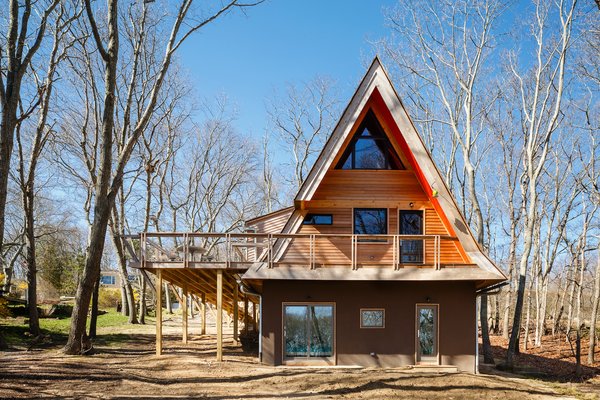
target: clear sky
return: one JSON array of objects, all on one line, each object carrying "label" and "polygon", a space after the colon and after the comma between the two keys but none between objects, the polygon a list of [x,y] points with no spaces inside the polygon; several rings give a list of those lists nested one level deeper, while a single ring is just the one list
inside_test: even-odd
[{"label": "clear sky", "polygon": [[226,94],[237,107],[239,114],[237,126],[241,130],[260,136],[266,124],[265,101],[275,90],[284,91],[287,83],[298,83],[310,80],[318,74],[334,78],[339,88],[342,101],[347,101],[364,73],[374,54],[373,46],[368,43],[385,35],[383,8],[393,6],[394,0],[268,0],[263,4],[247,10],[246,15],[238,11],[214,23],[199,33],[190,38],[179,54],[182,66],[191,78],[198,98],[210,98],[222,93]]}]

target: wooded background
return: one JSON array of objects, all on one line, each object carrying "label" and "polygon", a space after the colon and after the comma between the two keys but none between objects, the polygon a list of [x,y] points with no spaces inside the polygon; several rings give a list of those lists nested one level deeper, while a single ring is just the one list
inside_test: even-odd
[{"label": "wooded background", "polygon": [[[213,2],[92,2],[88,0],[9,0],[9,8],[0,11],[0,97],[2,122],[0,132],[0,243],[4,293],[14,292],[19,281],[27,281],[28,299],[38,298],[37,277],[58,294],[76,296],[67,353],[82,353],[88,344],[85,325],[93,293],[98,292],[100,269],[119,269],[122,278],[123,311],[132,323],[145,322],[146,279],[132,286],[128,279],[124,235],[144,231],[227,232],[241,230],[245,219],[288,206],[348,101],[339,95],[339,81],[319,75],[307,82],[282,88],[264,101],[268,117],[261,138],[243,131],[236,125],[236,108],[226,94],[213,98],[200,98],[191,90],[184,66],[174,57],[182,43],[209,24],[230,13],[246,12],[251,19],[253,7],[268,7],[269,3]],[[384,11],[388,35],[371,44],[393,76],[394,84],[481,245],[509,276],[511,282],[496,295],[481,297],[481,328],[486,362],[490,360],[489,332],[510,337],[508,365],[519,347],[542,346],[544,335],[590,335],[588,362],[593,362],[600,289],[600,190],[600,8],[595,2],[570,0],[508,2],[496,0],[466,1],[403,1]],[[35,302],[30,302],[30,331],[40,334]]]}]

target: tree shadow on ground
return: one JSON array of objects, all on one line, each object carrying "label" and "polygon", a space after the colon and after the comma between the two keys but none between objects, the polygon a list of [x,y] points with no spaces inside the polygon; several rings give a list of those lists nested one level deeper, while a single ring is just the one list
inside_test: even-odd
[{"label": "tree shadow on ground", "polygon": [[[535,378],[550,382],[582,382],[594,377],[600,373],[600,369],[593,367],[582,365],[582,375],[576,376],[576,364],[574,357],[554,358],[544,357],[540,355],[526,353],[522,353],[515,356],[515,368],[512,372],[519,375]],[[506,359],[507,349],[500,346],[492,346],[492,351],[499,370]],[[495,372],[491,369],[490,374]]]}]

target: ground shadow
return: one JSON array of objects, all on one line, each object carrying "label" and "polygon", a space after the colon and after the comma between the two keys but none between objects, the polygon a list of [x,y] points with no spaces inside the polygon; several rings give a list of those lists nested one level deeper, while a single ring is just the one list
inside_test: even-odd
[{"label": "ground shadow", "polygon": [[[544,357],[540,355],[527,353],[522,353],[515,356],[515,368],[512,372],[518,375],[540,379],[551,382],[583,382],[599,374],[600,369],[593,367],[582,365],[582,375],[576,376],[576,364],[574,358],[570,357],[558,358],[554,358]],[[507,349],[500,346],[492,346],[492,351],[499,370],[506,359]],[[493,368],[489,372],[494,373]]]}]

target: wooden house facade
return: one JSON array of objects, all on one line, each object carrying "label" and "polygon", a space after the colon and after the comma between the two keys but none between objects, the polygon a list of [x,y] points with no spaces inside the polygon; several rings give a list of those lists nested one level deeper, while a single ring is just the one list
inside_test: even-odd
[{"label": "wooden house facade", "polygon": [[489,260],[475,240],[424,144],[418,134],[379,60],[375,59],[295,199],[293,207],[248,221],[247,226],[257,233],[292,235],[278,238],[272,249],[271,261],[256,262],[243,274],[243,281],[262,294],[262,361],[269,364],[304,365],[353,365],[393,367],[419,364],[452,365],[466,371],[475,371],[477,332],[476,297],[478,292],[506,280],[504,274]]},{"label": "wooden house facade", "polygon": [[[218,360],[222,358],[222,331],[219,317],[223,311],[232,313],[234,322],[234,342],[237,338],[237,322],[242,319],[248,327],[248,301],[256,304],[250,318],[258,321],[260,360],[270,365],[351,365],[393,367],[417,365],[454,366],[463,371],[476,372],[477,348],[477,295],[506,281],[506,277],[485,254],[476,241],[425,145],[416,130],[379,59],[375,58],[290,207],[249,220],[244,233],[141,233],[140,258],[135,265],[158,276],[157,290],[161,288],[163,279],[217,306]],[[161,349],[160,314],[157,326],[157,354]],[[204,244],[209,239],[221,241],[208,252]],[[243,317],[237,312],[242,298],[245,303]],[[165,242],[174,240],[168,251]]]}]

